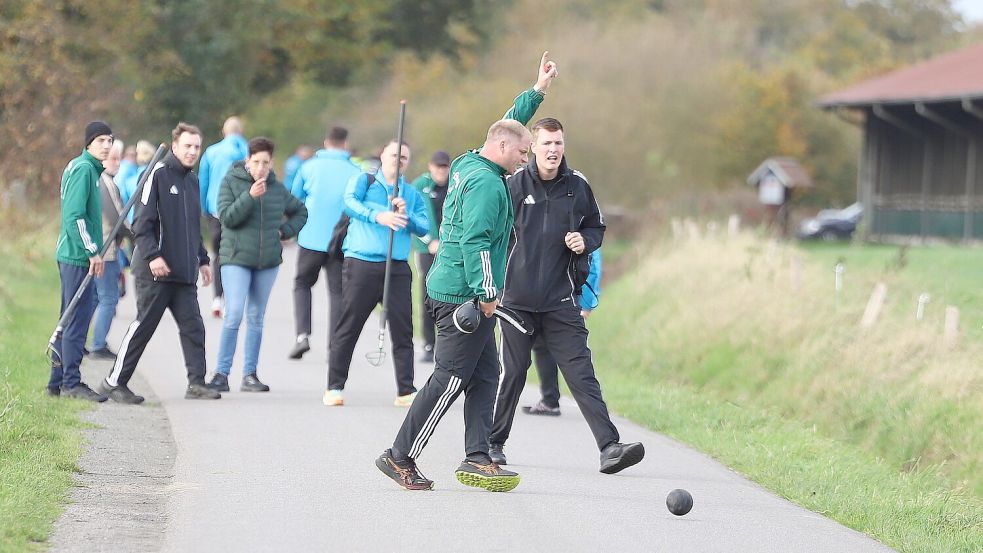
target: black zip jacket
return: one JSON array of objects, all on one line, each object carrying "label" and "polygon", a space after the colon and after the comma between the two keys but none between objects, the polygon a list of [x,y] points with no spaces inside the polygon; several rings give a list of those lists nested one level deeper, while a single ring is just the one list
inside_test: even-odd
[{"label": "black zip jacket", "polygon": [[605,229],[603,218],[587,179],[579,172],[568,168],[565,157],[561,161],[556,180],[547,185],[540,179],[535,159],[531,158],[527,167],[516,172],[507,181],[514,208],[514,220],[513,235],[510,242],[502,304],[511,308],[531,312],[542,312],[556,310],[571,305],[581,290],[575,285],[571,267],[576,256],[564,243],[566,232],[577,231],[582,234],[586,249],[581,256],[587,256],[601,246]]},{"label": "black zip jacket", "polygon": [[199,267],[210,263],[202,241],[200,225],[201,210],[199,196],[199,186],[196,174],[178,161],[173,152],[169,152],[162,161],[155,165],[142,192],[136,217],[132,228],[136,245],[132,269],[135,277],[154,280],[149,268],[149,262],[158,257],[163,257],[172,272],[166,277],[157,277],[157,281],[193,284],[197,282]]}]

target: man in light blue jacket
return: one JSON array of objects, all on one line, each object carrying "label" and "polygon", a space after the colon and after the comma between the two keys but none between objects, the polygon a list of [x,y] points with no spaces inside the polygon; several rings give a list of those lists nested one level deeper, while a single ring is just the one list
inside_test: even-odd
[{"label": "man in light blue jacket", "polygon": [[218,196],[222,181],[232,164],[245,159],[248,154],[248,144],[243,135],[243,127],[239,117],[231,116],[223,124],[223,139],[207,148],[202,155],[198,173],[202,213],[207,218],[211,231],[211,240],[214,283],[214,297],[212,305],[212,315],[221,318],[223,309],[223,292],[218,251],[221,239],[221,225],[218,218]]},{"label": "man in light blue jacket", "polygon": [[[386,264],[390,235],[392,235],[392,260],[386,309],[397,387],[396,406],[409,407],[416,393],[414,385],[412,307],[412,273],[408,263],[411,235],[425,236],[430,228],[426,199],[403,178],[402,174],[409,162],[410,148],[393,141],[385,147],[381,156],[382,167],[373,177],[364,173],[350,179],[345,194],[345,209],[351,220],[343,246],[344,255],[342,293],[342,310],[330,341],[328,386],[322,402],[330,407],[344,405],[343,393],[356,343],[368,318],[384,295]],[[399,194],[393,192],[398,163],[400,167]]]},{"label": "man in light blue jacket", "polygon": [[297,266],[293,295],[296,340],[289,354],[290,359],[300,359],[310,348],[309,337],[312,331],[311,312],[312,296],[311,289],[317,281],[322,270],[326,271],[329,300],[329,327],[327,335],[329,340],[341,311],[342,275],[342,258],[328,254],[328,249],[334,229],[344,211],[344,193],[349,180],[360,173],[359,167],[351,161],[351,156],[348,150],[348,131],[342,127],[333,127],[325,138],[324,149],[318,151],[300,166],[290,188],[292,194],[305,203],[308,211],[308,220],[298,236],[298,247]]}]

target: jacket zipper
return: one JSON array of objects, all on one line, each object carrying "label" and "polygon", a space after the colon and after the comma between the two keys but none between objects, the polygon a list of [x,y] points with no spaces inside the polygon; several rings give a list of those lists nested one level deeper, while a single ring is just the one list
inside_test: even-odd
[{"label": "jacket zipper", "polygon": [[[189,247],[188,248],[189,252],[193,249],[192,255],[196,257],[197,255],[197,248],[191,248],[190,235],[188,229],[189,219],[187,205],[187,195],[186,191],[182,195],[182,202],[184,218],[184,224],[186,239],[186,243]],[[192,257],[189,255],[189,261],[192,261],[189,266],[189,273],[188,277],[191,281],[192,284],[196,283],[196,279],[194,277],[194,271],[197,267],[197,263],[193,261]],[[182,185],[184,184],[184,180],[182,180]]]},{"label": "jacket zipper", "polygon": [[[541,179],[539,181],[544,191],[545,203],[545,213],[543,217],[542,232],[542,236],[546,236],[548,231],[549,216],[551,201],[550,195],[551,191]],[[536,293],[538,297],[544,297],[544,291],[538,289],[538,285],[543,282],[544,264],[545,253],[540,251],[538,256],[537,287]]]}]

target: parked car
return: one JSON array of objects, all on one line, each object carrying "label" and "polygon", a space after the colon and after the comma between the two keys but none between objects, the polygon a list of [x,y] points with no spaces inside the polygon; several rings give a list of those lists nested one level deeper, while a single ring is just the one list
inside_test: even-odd
[{"label": "parked car", "polygon": [[798,235],[799,239],[818,239],[829,241],[851,238],[856,229],[858,224],[862,217],[863,207],[859,202],[842,209],[826,209],[819,212],[816,217],[804,220],[801,224]]}]

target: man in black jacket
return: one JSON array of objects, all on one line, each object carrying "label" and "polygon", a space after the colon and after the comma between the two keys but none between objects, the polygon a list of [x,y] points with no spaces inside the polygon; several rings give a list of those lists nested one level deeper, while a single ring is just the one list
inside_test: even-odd
[{"label": "man in black jacket", "polygon": [[171,152],[154,167],[142,191],[133,229],[135,244],[132,266],[137,296],[137,319],[129,327],[122,341],[113,369],[100,386],[101,391],[115,401],[132,404],[141,403],[144,398],[133,393],[127,385],[165,310],[169,309],[179,329],[189,384],[184,395],[188,399],[219,399],[221,394],[205,386],[205,333],[197,298],[197,281],[200,273],[203,286],[208,287],[212,280],[209,259],[201,238],[199,190],[197,177],[192,169],[200,154],[202,137],[198,127],[181,122],[172,132]]},{"label": "man in black jacket", "polygon": [[489,443],[489,454],[495,463],[506,464],[504,448],[530,363],[532,345],[536,337],[541,338],[553,355],[594,436],[601,453],[600,472],[613,474],[639,462],[645,456],[642,443],[622,444],[617,430],[611,421],[596,378],[587,341],[588,334],[579,305],[580,288],[586,276],[586,258],[602,244],[605,225],[589,184],[582,173],[568,168],[564,155],[563,126],[554,118],[545,118],[534,123],[532,151],[535,157],[526,169],[518,171],[507,181],[515,214],[514,233],[508,258],[502,304],[514,310],[534,326],[535,336],[528,336],[507,325],[502,325],[502,349],[503,369]]}]

